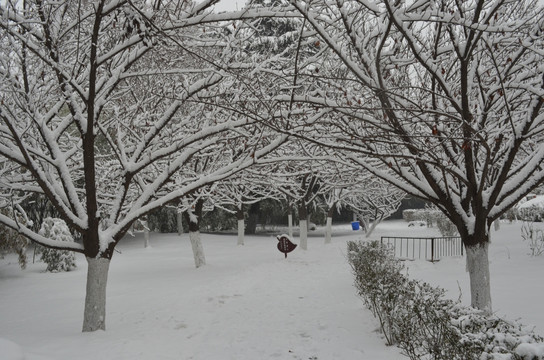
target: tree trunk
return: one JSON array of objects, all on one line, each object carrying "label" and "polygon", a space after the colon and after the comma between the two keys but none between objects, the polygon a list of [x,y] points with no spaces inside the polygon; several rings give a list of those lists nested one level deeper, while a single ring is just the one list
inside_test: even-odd
[{"label": "tree trunk", "polygon": [[491,296],[490,291],[490,276],[488,256],[488,248],[489,244],[487,237],[485,240],[473,245],[465,245],[466,253],[466,266],[470,279],[471,301],[471,306],[478,309],[482,310],[488,314],[491,314],[492,310]]},{"label": "tree trunk", "polygon": [[307,232],[308,234],[307,225],[307,220],[300,220],[299,229],[300,227],[300,232],[299,236],[300,240],[300,245],[301,249],[306,250],[307,250]]},{"label": "tree trunk", "polygon": [[299,229],[300,233],[299,235],[300,241],[300,245],[301,249],[306,250],[307,250],[307,237],[308,227],[306,217],[307,219],[307,211],[306,206],[303,204],[299,206]]},{"label": "tree trunk", "polygon": [[183,229],[182,214],[181,212],[177,212],[177,223],[178,235],[182,235],[184,231]]},{"label": "tree trunk", "polygon": [[330,216],[328,216],[326,220],[325,237],[325,244],[330,244],[332,241],[332,217]]},{"label": "tree trunk", "polygon": [[200,233],[199,231],[189,231],[189,237],[191,244],[193,252],[195,264],[195,267],[198,268],[205,265],[206,263],[203,246],[202,243]]},{"label": "tree trunk", "polygon": [[193,209],[184,212],[184,216],[188,225],[189,234],[189,238],[191,243],[195,263],[195,267],[198,268],[206,264],[203,247],[200,234],[200,221],[202,217],[204,199],[198,199],[195,204]]},{"label": "tree trunk", "polygon": [[288,234],[291,240],[292,238],[293,240],[293,216],[291,211],[289,211],[288,218]]},{"label": "tree trunk", "polygon": [[244,239],[245,223],[243,219],[239,219],[238,222],[238,236],[237,245],[244,245]]},{"label": "tree trunk", "polygon": [[238,234],[237,245],[244,245],[245,224],[243,205],[240,205],[237,211],[237,218]]},{"label": "tree trunk", "polygon": [[149,241],[150,237],[150,233],[148,225],[148,221],[146,220],[147,221],[143,221],[144,233],[144,247],[147,248],[150,246]]},{"label": "tree trunk", "polygon": [[83,327],[82,332],[90,332],[98,330],[105,330],[106,290],[107,281],[110,259],[98,257],[99,258],[91,258],[87,257],[88,266],[84,315]]}]

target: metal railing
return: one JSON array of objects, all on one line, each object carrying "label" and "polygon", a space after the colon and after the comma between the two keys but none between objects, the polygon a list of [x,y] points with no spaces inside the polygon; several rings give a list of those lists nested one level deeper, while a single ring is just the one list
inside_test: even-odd
[{"label": "metal railing", "polygon": [[396,257],[406,259],[421,259],[423,258],[432,262],[440,260],[441,257],[456,256],[463,256],[464,252],[464,248],[460,237],[434,237],[430,238],[424,237],[391,237],[383,236],[380,243],[392,249]]}]

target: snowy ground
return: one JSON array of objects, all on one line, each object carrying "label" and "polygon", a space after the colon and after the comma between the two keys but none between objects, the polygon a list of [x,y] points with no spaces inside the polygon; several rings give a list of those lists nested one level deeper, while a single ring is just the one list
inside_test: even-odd
[{"label": "snowy ground", "polygon": [[[144,249],[141,236],[121,242],[110,268],[107,301],[107,332],[81,333],[86,270],[86,262],[78,256],[78,268],[75,272],[52,274],[44,272],[44,263],[31,264],[25,271],[19,270],[15,257],[9,256],[0,261],[0,360],[23,359],[37,360],[134,359],[218,360],[305,359],[323,360],[346,359],[405,359],[395,347],[386,347],[377,329],[377,323],[356,295],[349,266],[345,260],[345,244],[347,240],[359,239],[362,235],[348,224],[334,226],[332,245],[324,245],[322,228],[311,232],[307,252],[298,248],[285,259],[276,249],[277,241],[273,235],[246,236],[246,246],[236,246],[236,236],[202,234],[208,265],[198,270],[194,266],[188,236],[154,234],[151,240],[152,248]],[[497,314],[534,326],[537,333],[544,334],[544,314],[542,310],[544,257],[530,258],[527,244],[520,239],[520,224],[503,224],[501,230],[493,233],[490,249],[493,305]],[[468,278],[461,257],[433,263],[422,261],[408,261],[410,275],[444,287],[452,298],[457,298],[461,287],[464,301],[469,302]],[[372,237],[377,238],[382,235],[434,236],[436,229],[410,228],[403,221],[391,221],[380,225]]]}]

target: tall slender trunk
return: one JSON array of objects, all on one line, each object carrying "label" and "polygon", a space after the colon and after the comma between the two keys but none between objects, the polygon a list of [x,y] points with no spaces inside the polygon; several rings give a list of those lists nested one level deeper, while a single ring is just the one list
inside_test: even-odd
[{"label": "tall slender trunk", "polygon": [[146,248],[150,247],[150,237],[149,224],[147,220],[145,221],[143,221],[144,233],[144,247]]},{"label": "tall slender trunk", "polygon": [[325,244],[330,244],[332,241],[332,216],[327,216],[326,222],[325,235]]},{"label": "tall slender trunk", "polygon": [[88,266],[86,291],[83,326],[82,331],[85,332],[90,332],[98,330],[105,330],[106,308],[106,289],[110,259],[100,257],[96,258],[87,257]]},{"label": "tall slender trunk", "polygon": [[177,225],[178,235],[182,235],[184,231],[183,226],[182,218],[182,214],[181,212],[177,212],[177,217],[176,215],[177,221]]},{"label": "tall slender trunk", "polygon": [[301,249],[306,250],[307,250],[307,235],[308,231],[307,218],[307,210],[305,204],[301,204],[299,207],[299,227],[300,235],[299,233],[300,241],[300,245]]},{"label": "tall slender trunk", "polygon": [[245,223],[243,219],[237,221],[238,231],[237,245],[243,245],[245,244],[244,239]]},{"label": "tall slender trunk", "polygon": [[242,204],[240,207],[237,212],[237,220],[238,232],[237,245],[244,245],[245,225],[244,213]]},{"label": "tall slender trunk", "polygon": [[307,242],[308,237],[307,234],[308,233],[307,226],[307,220],[300,220],[299,229],[300,227],[300,232],[299,236],[300,240],[300,245],[301,249],[306,250],[307,250],[308,247]]},{"label": "tall slender trunk", "polygon": [[288,215],[288,234],[291,240],[292,238],[293,240],[293,217],[291,209],[290,208]]}]

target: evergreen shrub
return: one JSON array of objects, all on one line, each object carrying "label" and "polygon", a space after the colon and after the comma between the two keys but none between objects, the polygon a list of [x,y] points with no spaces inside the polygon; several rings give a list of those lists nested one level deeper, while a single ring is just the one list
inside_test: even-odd
[{"label": "evergreen shrub", "polygon": [[492,315],[487,315],[481,311],[461,305],[459,300],[455,301],[446,299],[444,290],[426,283],[408,278],[405,267],[400,260],[396,259],[391,251],[377,241],[369,242],[348,242],[348,261],[352,268],[355,279],[355,286],[364,303],[378,320],[387,344],[395,344],[400,348],[403,354],[414,360],[542,360],[544,356],[540,349],[544,349],[542,344],[543,339],[517,322],[509,322]]}]

